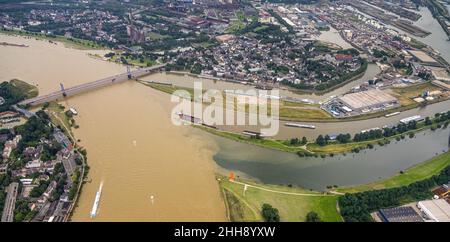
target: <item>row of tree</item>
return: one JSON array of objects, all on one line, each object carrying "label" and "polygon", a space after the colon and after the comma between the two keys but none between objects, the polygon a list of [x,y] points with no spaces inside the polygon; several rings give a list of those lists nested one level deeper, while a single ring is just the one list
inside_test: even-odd
[{"label": "row of tree", "polygon": [[4,98],[4,103],[0,105],[0,112],[11,110],[11,105],[17,104],[19,102],[25,99],[27,97],[26,96],[23,91],[18,87],[14,85],[10,82],[4,82],[0,83],[0,97]]},{"label": "row of tree", "polygon": [[432,197],[431,189],[436,186],[446,183],[450,180],[450,166],[448,166],[438,174],[424,180],[418,181],[406,186],[379,190],[374,190],[351,194],[346,194],[338,199],[341,214],[346,222],[372,221],[370,213],[380,209],[393,207],[401,205],[405,201],[415,201],[427,199]]},{"label": "row of tree", "polygon": [[[322,136],[324,135],[319,135],[316,139],[315,143],[321,146],[324,146],[330,143],[331,139],[332,138],[328,135]],[[351,141],[351,136],[348,132],[347,134],[340,134],[335,137],[336,141],[340,143],[347,143]]]},{"label": "row of tree", "polygon": [[290,145],[294,145],[295,146],[299,145],[303,145],[307,144],[308,141],[306,137],[302,137],[302,139],[296,138],[294,138],[290,139]]},{"label": "row of tree", "polygon": [[[358,142],[378,139],[385,138],[404,133],[408,131],[417,129],[419,124],[415,121],[412,121],[406,124],[400,123],[393,127],[386,127],[382,129],[374,129],[358,133],[354,135],[352,140],[350,133],[344,134],[340,134],[336,136],[336,141],[339,143]],[[424,124],[428,126],[429,125],[445,122],[444,127],[448,126],[448,122],[450,121],[450,111],[443,113],[439,113],[435,114],[435,118],[431,119],[430,117],[425,117]],[[331,139],[329,135],[319,135],[316,139],[315,143],[321,146],[324,146],[330,143]],[[293,139],[291,139],[291,144],[293,144]]]}]

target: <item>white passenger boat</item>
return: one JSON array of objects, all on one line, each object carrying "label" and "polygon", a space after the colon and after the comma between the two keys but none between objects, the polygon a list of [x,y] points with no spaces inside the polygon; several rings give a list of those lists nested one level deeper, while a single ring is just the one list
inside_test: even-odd
[{"label": "white passenger boat", "polygon": [[93,206],[91,212],[90,217],[92,218],[96,217],[98,208],[99,206],[99,204],[102,192],[103,182],[101,182],[100,186],[96,194]]}]

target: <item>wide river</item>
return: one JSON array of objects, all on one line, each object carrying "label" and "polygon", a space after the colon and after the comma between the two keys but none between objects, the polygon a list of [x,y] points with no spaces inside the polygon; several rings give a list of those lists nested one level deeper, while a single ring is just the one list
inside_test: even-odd
[{"label": "wide river", "polygon": [[[224,205],[214,175],[215,171],[232,170],[241,175],[271,183],[293,184],[314,189],[322,189],[327,185],[348,185],[370,182],[396,173],[448,149],[448,131],[441,130],[410,139],[355,155],[339,156],[324,159],[299,157],[294,154],[279,152],[225,140],[186,126],[173,126],[169,119],[173,105],[167,95],[131,81],[80,95],[61,102],[67,107],[75,107],[80,114],[75,118],[80,127],[74,131],[81,145],[87,149],[90,169],[89,182],[84,186],[78,205],[73,216],[73,221],[91,221],[89,215],[99,183],[105,182],[98,215],[95,221],[220,221],[226,219]],[[0,46],[0,81],[18,78],[38,86],[41,95],[59,89],[59,82],[67,87],[124,72],[123,66],[90,58],[87,53],[104,53],[100,51],[85,51],[66,48],[61,44],[53,44],[28,38],[0,35],[0,41],[30,45],[28,48]],[[367,128],[397,122],[399,118],[417,113],[430,115],[450,108],[449,101],[403,113],[390,119],[382,118],[372,120],[335,124],[331,123],[319,124],[316,130],[289,129],[281,125],[280,138],[305,136],[315,137],[319,134],[347,131],[353,133]],[[324,96],[296,95],[317,101],[329,96],[343,93],[359,83],[371,78],[380,70],[374,65],[370,65],[364,77]],[[196,78],[180,75],[160,73],[149,76],[144,79],[190,86]],[[244,89],[250,86],[202,79],[205,87],[220,89]],[[295,95],[284,90],[283,95]]]},{"label": "wide river", "polygon": [[[199,135],[199,131],[186,126],[175,126],[169,121],[171,106],[169,96],[135,82],[130,81],[73,97],[61,103],[67,107],[75,107],[80,114],[75,118],[81,128],[75,130],[75,136],[82,141],[80,145],[88,150],[89,178],[91,182],[86,183],[72,219],[76,221],[90,221],[89,215],[99,183],[104,182],[103,192],[96,221],[226,221],[225,209],[214,174],[215,164],[212,158],[217,150],[214,142]],[[86,51],[65,48],[62,44],[54,45],[43,41],[0,35],[0,42],[20,43],[31,46],[27,48],[0,46],[0,80],[8,80],[16,78],[38,85],[41,94],[57,90],[60,82],[67,86],[78,84],[127,71],[123,66],[94,59],[88,56]]]}]

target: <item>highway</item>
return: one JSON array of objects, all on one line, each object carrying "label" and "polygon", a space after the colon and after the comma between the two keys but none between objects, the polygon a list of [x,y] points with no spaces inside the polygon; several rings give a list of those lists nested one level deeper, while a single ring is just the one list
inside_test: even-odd
[{"label": "highway", "polygon": [[[56,100],[62,98],[75,95],[95,89],[117,83],[123,82],[129,80],[127,72],[120,74],[108,77],[98,80],[71,87],[64,90],[59,90],[48,94],[25,100],[19,103],[19,105],[28,105],[33,106]],[[131,79],[138,78],[152,73],[158,71],[166,65],[164,64],[160,65],[157,65],[145,68],[138,69],[131,72]]]}]

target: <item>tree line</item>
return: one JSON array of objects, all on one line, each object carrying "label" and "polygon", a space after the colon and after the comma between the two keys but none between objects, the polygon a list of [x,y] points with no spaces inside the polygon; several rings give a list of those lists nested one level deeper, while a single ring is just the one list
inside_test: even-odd
[{"label": "tree line", "polygon": [[399,206],[405,202],[403,201],[417,201],[432,198],[432,194],[431,189],[436,186],[446,183],[450,180],[450,166],[447,166],[438,174],[426,179],[412,183],[410,185],[387,189],[378,190],[374,190],[351,194],[348,193],[338,198],[340,210],[342,216],[346,222],[368,222],[372,220],[370,213],[381,209]]},{"label": "tree line", "polygon": [[[419,126],[418,127],[419,122],[413,120],[406,124],[404,123],[400,123],[395,126],[391,127],[385,127],[382,129],[374,129],[362,132],[355,134],[353,139],[349,133],[343,134],[338,134],[336,137],[336,142],[341,143],[358,142],[374,140],[391,137],[395,135],[399,135],[412,130],[416,130]],[[435,124],[437,128],[442,127],[440,123],[445,122],[442,126],[447,127],[450,120],[450,111],[442,113],[437,113],[433,119],[426,117],[422,124],[427,126]],[[329,135],[320,135],[316,138],[315,143],[321,146],[325,146],[331,142],[331,139]],[[294,139],[291,139],[290,143],[292,144]]]}]

